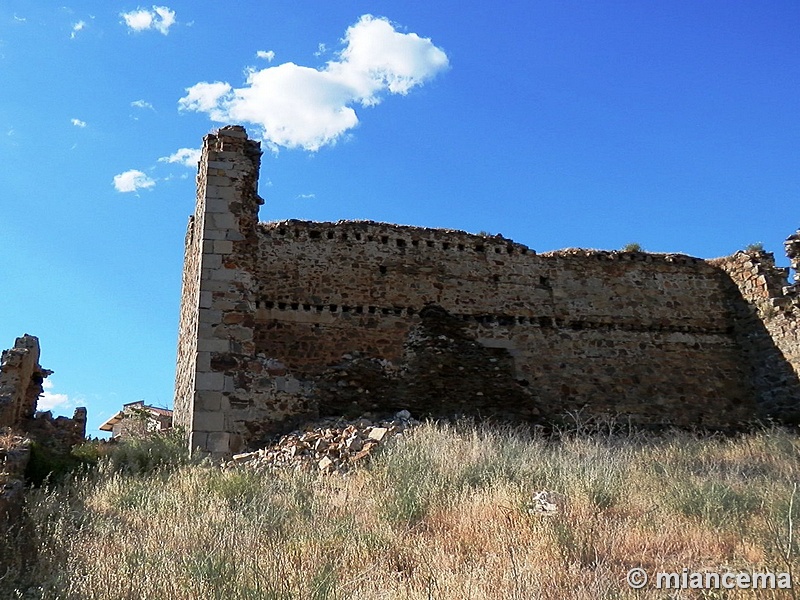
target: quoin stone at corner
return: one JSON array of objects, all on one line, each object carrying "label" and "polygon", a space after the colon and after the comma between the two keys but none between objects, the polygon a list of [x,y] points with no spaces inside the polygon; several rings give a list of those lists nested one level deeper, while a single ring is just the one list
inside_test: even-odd
[{"label": "quoin stone at corner", "polygon": [[[772,255],[756,249],[709,261],[678,254],[570,249],[541,254],[503,237],[360,221],[325,223],[294,221],[260,223],[257,187],[261,150],[241,126],[227,126],[205,137],[197,179],[197,202],[186,236],[175,395],[175,423],[188,431],[190,446],[219,456],[238,452],[294,425],[298,420],[321,415],[408,410],[417,417],[460,414],[535,422],[553,421],[569,414],[620,417],[636,425],[730,428],[758,418],[797,420],[800,401],[800,304],[797,285],[787,285],[787,271],[776,267]],[[786,240],[787,253],[798,268],[800,232]]]}]

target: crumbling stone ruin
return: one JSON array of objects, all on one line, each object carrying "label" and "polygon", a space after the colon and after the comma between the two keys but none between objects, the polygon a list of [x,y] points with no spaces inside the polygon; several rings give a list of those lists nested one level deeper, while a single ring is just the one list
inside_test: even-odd
[{"label": "crumbling stone ruin", "polygon": [[72,447],[84,441],[87,415],[85,407],[76,408],[72,419],[64,417],[53,418],[49,411],[37,412],[37,402],[43,391],[43,382],[52,372],[39,365],[40,353],[39,340],[35,337],[27,334],[17,339],[13,348],[3,351],[0,357],[0,531],[7,522],[14,522],[19,515],[22,498],[24,472],[30,459],[30,445],[32,440],[58,453],[68,453]]},{"label": "crumbling stone ruin", "polygon": [[[677,254],[570,249],[540,254],[507,238],[363,221],[330,223],[287,221],[259,224],[257,184],[261,151],[240,126],[227,126],[205,137],[198,175],[196,211],[189,221],[186,241],[174,409],[176,424],[187,429],[191,446],[220,456],[240,452],[309,417],[409,411],[416,417],[459,414],[547,423],[570,413],[623,418],[634,425],[733,428],[756,418],[797,419],[800,402],[800,340],[798,286],[786,286],[786,270],[777,268],[771,255],[756,250],[710,261]],[[796,269],[800,232],[786,243]]]},{"label": "crumbling stone ruin", "polygon": [[68,449],[84,441],[87,415],[85,406],[76,408],[72,418],[62,417],[53,418],[51,411],[37,412],[38,399],[44,392],[43,381],[54,372],[43,368],[39,365],[40,352],[39,339],[33,336],[26,334],[16,340],[13,348],[3,351],[0,360],[0,428],[8,428],[14,431],[29,434],[48,445]]}]

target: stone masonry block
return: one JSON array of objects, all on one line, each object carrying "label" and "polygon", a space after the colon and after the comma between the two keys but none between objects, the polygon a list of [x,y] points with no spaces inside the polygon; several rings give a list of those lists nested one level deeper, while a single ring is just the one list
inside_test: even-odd
[{"label": "stone masonry block", "polygon": [[226,339],[206,339],[200,338],[197,346],[198,352],[217,352],[224,353],[230,351],[230,342]]},{"label": "stone masonry block", "polygon": [[195,365],[196,369],[200,372],[209,371],[210,367],[211,352],[197,352]]},{"label": "stone masonry block", "polygon": [[210,309],[200,309],[199,314],[199,323],[218,324],[222,322],[222,311],[218,310]]},{"label": "stone masonry block", "polygon": [[230,241],[225,240],[225,241],[220,240],[214,242],[213,247],[215,252],[222,255],[226,255],[233,252],[233,243]]},{"label": "stone masonry block", "polygon": [[[231,186],[233,182],[231,179],[225,176],[209,176],[206,180],[208,186],[220,188],[227,187]],[[215,163],[218,164],[227,165],[227,163]]]},{"label": "stone masonry block", "polygon": [[200,294],[199,306],[201,309],[206,308],[210,308],[213,304],[213,296],[211,292],[203,291]]},{"label": "stone masonry block", "polygon": [[225,213],[230,212],[230,204],[229,200],[220,198],[208,197],[206,200],[206,211],[209,213]]},{"label": "stone masonry block", "polygon": [[206,451],[208,442],[208,433],[204,432],[192,431],[189,437],[189,448],[193,451],[198,449],[202,451]]},{"label": "stone masonry block", "polygon": [[208,280],[227,282],[235,281],[240,274],[238,270],[222,268],[223,269],[209,270],[207,275],[204,272],[204,277]]},{"label": "stone masonry block", "polygon": [[203,284],[203,290],[211,292],[227,292],[231,291],[232,287],[230,282],[224,281],[210,281],[206,280]]},{"label": "stone masonry block", "polygon": [[229,187],[207,186],[206,191],[206,195],[207,201],[211,199],[219,199],[227,201],[237,200],[237,192],[235,188],[230,186]]},{"label": "stone masonry block", "polygon": [[198,392],[207,391],[220,391],[223,389],[224,381],[224,376],[222,373],[214,372],[209,373],[198,373],[196,377],[195,387]]},{"label": "stone masonry block", "polygon": [[206,226],[206,231],[210,227],[218,229],[238,229],[238,223],[234,215],[229,213],[216,213],[207,215]]},{"label": "stone masonry block", "polygon": [[230,453],[230,442],[231,434],[224,432],[217,432],[215,433],[209,433],[207,445],[206,449],[210,452],[215,455],[227,454]]},{"label": "stone masonry block", "polygon": [[225,422],[224,414],[220,411],[202,411],[196,410],[194,415],[193,424],[194,431],[215,432],[223,432],[225,428]]},{"label": "stone masonry block", "polygon": [[224,396],[221,392],[201,392],[196,399],[195,404],[195,410],[213,412],[222,410]]},{"label": "stone masonry block", "polygon": [[222,256],[218,254],[204,254],[203,257],[203,267],[209,269],[218,269],[222,267]]}]

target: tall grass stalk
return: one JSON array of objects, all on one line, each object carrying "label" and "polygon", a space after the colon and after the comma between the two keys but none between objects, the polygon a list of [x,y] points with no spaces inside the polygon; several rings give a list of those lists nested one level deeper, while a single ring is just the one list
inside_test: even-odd
[{"label": "tall grass stalk", "polygon": [[[101,469],[60,485],[30,490],[26,512],[38,551],[35,563],[0,573],[0,597],[70,600],[131,599],[360,599],[665,598],[663,590],[630,590],[624,579],[629,568],[641,567],[649,571],[796,571],[798,555],[793,525],[799,515],[795,492],[800,470],[800,441],[795,434],[776,428],[736,437],[702,437],[684,432],[662,434],[566,432],[557,440],[517,429],[482,426],[426,424],[378,452],[368,466],[341,477],[287,471],[263,475],[246,469],[223,470],[209,463],[168,465],[162,461],[140,463],[132,451],[125,461],[108,460]],[[557,499],[557,511],[548,517],[530,510],[533,494],[544,489]],[[751,598],[754,592],[725,589],[725,598]],[[678,598],[724,597],[685,591]],[[780,598],[783,592],[758,591],[765,597]]]}]

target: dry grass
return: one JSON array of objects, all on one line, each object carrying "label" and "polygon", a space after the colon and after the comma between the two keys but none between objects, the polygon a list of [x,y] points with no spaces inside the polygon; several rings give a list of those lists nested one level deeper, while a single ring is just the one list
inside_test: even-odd
[{"label": "dry grass", "polygon": [[[28,509],[37,530],[40,561],[27,575],[33,586],[24,594],[6,593],[0,578],[1,597],[76,599],[212,599],[345,598],[474,599],[772,598],[795,597],[788,590],[659,591],[650,586],[639,592],[628,588],[624,576],[633,566],[655,571],[796,571],[798,548],[790,526],[800,510],[792,498],[799,473],[800,438],[779,428],[727,439],[672,433],[657,437],[638,434],[572,434],[555,441],[511,430],[430,424],[382,451],[369,466],[344,477],[296,473],[258,474],[244,468],[227,472],[203,463],[143,474],[123,474],[107,465],[98,474],[58,488],[31,492]],[[552,489],[565,499],[557,514],[546,518],[526,510],[533,493]]]}]

